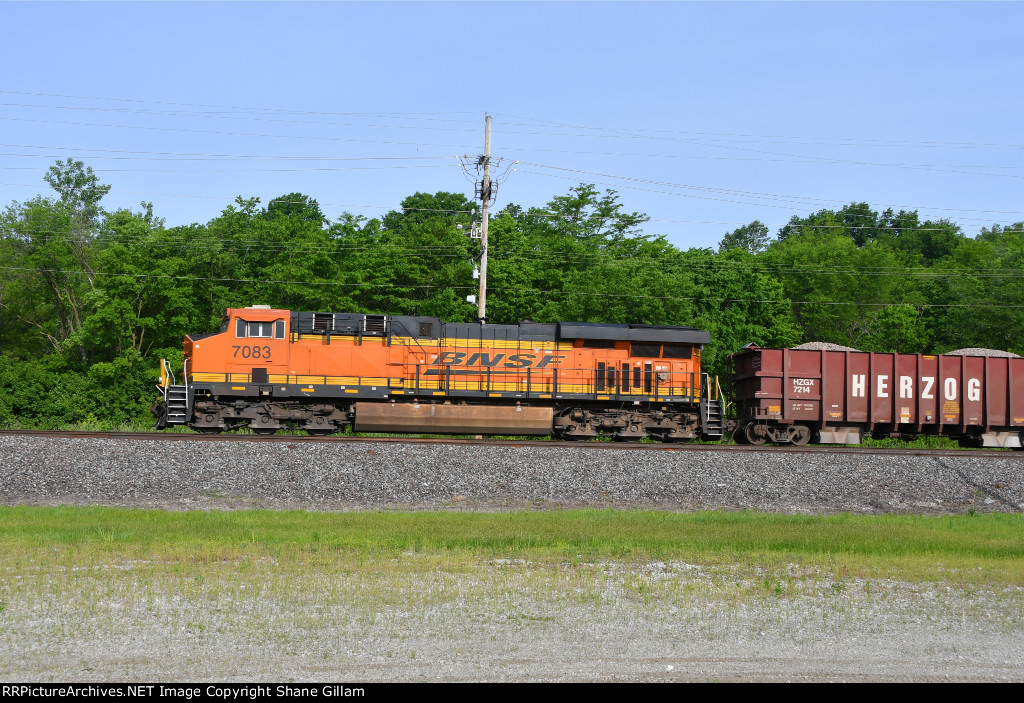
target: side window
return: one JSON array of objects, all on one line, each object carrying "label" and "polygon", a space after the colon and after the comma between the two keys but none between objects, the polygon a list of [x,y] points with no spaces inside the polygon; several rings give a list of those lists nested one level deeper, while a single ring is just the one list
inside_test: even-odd
[{"label": "side window", "polygon": [[661,345],[657,344],[652,344],[632,343],[631,355],[634,357],[659,357],[661,352]]},{"label": "side window", "polygon": [[241,338],[245,338],[247,335],[246,331],[247,329],[247,325],[245,321],[241,319],[236,319],[236,337]]},{"label": "side window", "polygon": [[676,344],[666,344],[664,347],[663,358],[680,359],[690,359],[692,356],[692,345]]},{"label": "side window", "polygon": [[274,339],[285,339],[285,320],[278,320],[274,322]]}]

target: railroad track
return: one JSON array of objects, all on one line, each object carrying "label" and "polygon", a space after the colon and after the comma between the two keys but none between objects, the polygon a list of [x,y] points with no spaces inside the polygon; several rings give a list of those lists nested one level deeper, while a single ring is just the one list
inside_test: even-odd
[{"label": "railroad track", "polygon": [[591,441],[566,441],[533,439],[517,440],[478,439],[453,437],[429,438],[406,436],[333,436],[229,434],[198,434],[178,432],[119,432],[28,430],[0,430],[0,436],[37,437],[60,439],[97,439],[200,442],[245,442],[298,444],[363,443],[451,445],[455,446],[542,447],[624,451],[715,452],[766,453],[785,454],[878,455],[1017,459],[1024,460],[1024,452],[993,449],[956,449],[886,448],[855,446],[793,446],[771,445],[754,446],[731,444],[671,443]]}]

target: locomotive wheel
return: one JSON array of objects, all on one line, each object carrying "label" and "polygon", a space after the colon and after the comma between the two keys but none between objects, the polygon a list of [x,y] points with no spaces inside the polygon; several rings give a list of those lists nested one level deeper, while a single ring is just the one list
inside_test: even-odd
[{"label": "locomotive wheel", "polygon": [[309,436],[325,436],[337,430],[336,427],[328,420],[322,416],[316,416],[308,423],[303,428]]},{"label": "locomotive wheel", "polygon": [[796,446],[802,446],[807,444],[811,436],[810,429],[805,426],[797,425],[790,428],[789,433],[791,443]]},{"label": "locomotive wheel", "polygon": [[278,428],[253,428],[254,433],[258,435],[263,435],[267,436],[275,434]]},{"label": "locomotive wheel", "polygon": [[744,437],[747,443],[755,446],[759,446],[765,444],[767,437],[764,426],[761,426],[751,421],[744,429]]}]

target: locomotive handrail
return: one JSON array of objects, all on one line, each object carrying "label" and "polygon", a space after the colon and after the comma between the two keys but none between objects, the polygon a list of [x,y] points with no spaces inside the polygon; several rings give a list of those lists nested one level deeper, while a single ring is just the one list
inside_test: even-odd
[{"label": "locomotive handrail", "polygon": [[160,372],[160,377],[158,387],[166,398],[166,388],[173,383],[173,373],[171,370],[169,363],[166,359],[161,359]]},{"label": "locomotive handrail", "polygon": [[174,376],[172,368],[169,361],[165,359],[161,359],[161,381],[160,386],[165,406],[167,406],[170,386],[175,385],[176,380]]},{"label": "locomotive handrail", "polygon": [[183,382],[185,393],[186,403],[188,403],[188,385],[189,387],[188,378],[188,368],[189,357],[185,357],[183,361]]}]

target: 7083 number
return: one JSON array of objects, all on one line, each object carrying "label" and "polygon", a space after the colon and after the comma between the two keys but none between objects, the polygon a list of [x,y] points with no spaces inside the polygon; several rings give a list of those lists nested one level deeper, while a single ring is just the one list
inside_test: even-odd
[{"label": "7083 number", "polygon": [[234,351],[233,357],[237,358],[241,352],[242,358],[264,359],[269,360],[271,357],[271,348],[267,346],[233,345]]}]

